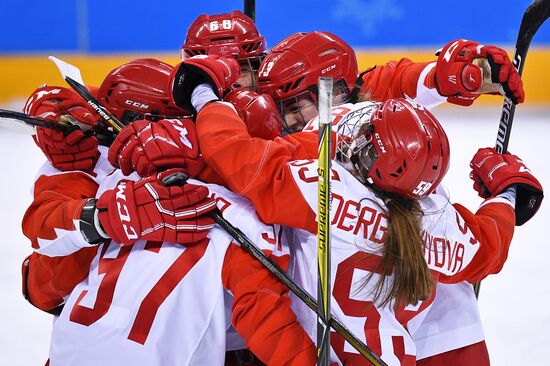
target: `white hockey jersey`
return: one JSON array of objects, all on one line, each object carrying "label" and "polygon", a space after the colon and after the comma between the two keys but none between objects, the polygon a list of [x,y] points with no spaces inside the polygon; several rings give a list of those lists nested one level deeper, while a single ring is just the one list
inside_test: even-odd
[{"label": "white hockey jersey", "polygon": [[[297,147],[279,139],[272,141],[260,141],[249,137],[243,123],[232,110],[223,105],[214,103],[204,107],[197,120],[197,129],[205,160],[225,179],[232,190],[252,199],[261,220],[296,228],[292,257],[294,278],[309,292],[316,293],[317,281],[316,257],[317,253],[316,232],[317,190],[317,160],[294,160]],[[334,163],[332,174],[332,244],[331,273],[333,288],[332,310],[335,316],[360,337],[390,365],[414,365],[417,354],[415,345],[405,326],[415,315],[420,317],[414,325],[418,326],[428,312],[422,312],[433,302],[433,297],[419,304],[396,310],[388,306],[382,308],[372,304],[369,283],[364,282],[365,275],[374,270],[377,262],[376,254],[383,242],[388,224],[383,203],[345,169]],[[486,201],[476,215],[459,205],[452,205],[445,196],[434,194],[421,201],[425,213],[423,234],[425,258],[435,277],[444,282],[474,281],[499,270],[503,263],[513,230],[513,208],[509,202],[500,200]],[[336,335],[332,341],[334,360],[348,360],[357,365],[369,363]],[[315,314],[308,309],[300,311],[301,303],[295,302],[304,326],[315,340]],[[346,105],[337,107],[339,111],[333,114],[333,119],[345,114]],[[372,282],[378,278],[374,273]]]}]

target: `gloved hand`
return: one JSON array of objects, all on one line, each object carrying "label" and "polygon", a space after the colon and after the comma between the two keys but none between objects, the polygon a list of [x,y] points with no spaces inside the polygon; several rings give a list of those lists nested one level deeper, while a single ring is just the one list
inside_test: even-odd
[{"label": "gloved hand", "polygon": [[532,174],[520,158],[509,153],[501,154],[497,153],[494,148],[480,148],[469,163],[472,170],[469,177],[474,181],[474,188],[481,197],[485,198],[496,195],[504,191],[507,187],[516,186],[516,202],[515,206],[516,216],[516,225],[521,225],[528,221],[537,211],[543,199],[543,190],[541,184]]},{"label": "gloved hand", "polygon": [[233,90],[223,98],[224,101],[232,103],[236,110],[247,126],[248,133],[253,137],[257,137],[267,140],[272,140],[277,137],[281,136],[282,126],[282,121],[281,114],[271,96],[267,94],[258,94],[252,91],[242,88],[238,88]]},{"label": "gloved hand", "polygon": [[55,168],[63,171],[76,170],[92,170],[99,156],[98,145],[98,140],[94,135],[85,134],[82,130],[89,131],[97,126],[99,117],[78,94],[68,89],[60,87],[40,87],[31,94],[24,107],[25,113],[52,121],[52,124],[75,124],[66,133],[45,128],[37,127],[36,134],[33,138],[35,142]]},{"label": "gloved hand", "polygon": [[214,220],[205,214],[215,209],[216,205],[214,198],[208,198],[209,192],[207,187],[190,184],[176,185],[170,185],[169,180],[176,173],[182,173],[177,169],[170,169],[153,176],[134,181],[123,180],[113,189],[105,192],[100,196],[96,203],[99,221],[104,232],[115,241],[123,245],[132,245],[138,240],[162,241],[175,242],[185,245],[193,244],[205,238],[210,230],[214,225]]},{"label": "gloved hand", "polygon": [[191,104],[191,94],[197,85],[205,83],[211,86],[218,99],[222,98],[226,90],[233,86],[240,74],[240,67],[237,61],[232,58],[227,58],[216,55],[198,55],[185,60],[176,67],[170,78],[170,87],[172,99],[176,105],[186,110],[195,110]]},{"label": "gloved hand", "polygon": [[447,96],[450,103],[468,106],[481,94],[487,93],[492,94],[499,93],[506,96],[512,100],[514,104],[523,103],[525,96],[522,81],[505,50],[495,46],[485,46],[473,41],[459,39],[445,45],[438,55],[435,71],[435,77],[438,92],[443,96]]},{"label": "gloved hand", "polygon": [[71,171],[76,170],[87,171],[92,170],[99,156],[98,145],[98,141],[96,137],[92,135],[86,135],[76,125],[66,134],[60,131],[38,127],[36,129],[36,133],[33,137],[36,143],[44,153],[52,166],[62,171]]},{"label": "gloved hand", "polygon": [[112,165],[121,169],[124,174],[128,175],[136,171],[142,178],[168,168],[183,168],[189,177],[197,176],[205,166],[200,156],[199,145],[193,122],[189,120],[170,119],[154,122],[143,120],[135,121],[124,128],[119,134],[109,148],[108,158]]}]

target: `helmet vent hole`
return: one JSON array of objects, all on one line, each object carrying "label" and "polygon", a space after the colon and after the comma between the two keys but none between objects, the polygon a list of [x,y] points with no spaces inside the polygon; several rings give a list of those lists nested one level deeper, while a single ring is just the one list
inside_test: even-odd
[{"label": "helmet vent hole", "polygon": [[393,107],[393,112],[396,112],[397,107],[395,104]]},{"label": "helmet vent hole", "polygon": [[324,52],[319,53],[320,58],[321,57],[332,54],[337,52],[337,50],[333,48],[331,48],[331,49],[323,51]]},{"label": "helmet vent hole", "polygon": [[427,142],[428,150],[429,151],[431,152],[432,148],[431,146],[431,142],[429,141]]},{"label": "helmet vent hole", "polygon": [[185,51],[188,57],[192,57],[198,55],[202,55],[206,54],[206,50],[204,49],[198,49],[194,50],[187,50]]},{"label": "helmet vent hole", "polygon": [[438,166],[437,165],[433,165],[432,168],[433,170],[437,170],[438,168]]},{"label": "helmet vent hole", "polygon": [[378,169],[377,168],[375,172],[379,180],[380,178],[381,180],[381,175]]},{"label": "helmet vent hole", "polygon": [[262,42],[254,42],[256,43],[251,43],[245,44],[242,46],[244,51],[248,53],[251,53],[255,51],[260,47],[261,43]]},{"label": "helmet vent hole", "polygon": [[291,89],[292,83],[288,83],[286,84],[282,87],[280,89],[284,92],[286,93],[287,92]]},{"label": "helmet vent hole", "polygon": [[293,84],[291,89],[296,89],[303,80],[304,80],[305,76],[304,76],[300,78],[293,83],[295,84]]},{"label": "helmet vent hole", "polygon": [[221,42],[230,41],[234,41],[234,37],[220,37],[216,38],[212,38],[212,41],[215,42]]}]

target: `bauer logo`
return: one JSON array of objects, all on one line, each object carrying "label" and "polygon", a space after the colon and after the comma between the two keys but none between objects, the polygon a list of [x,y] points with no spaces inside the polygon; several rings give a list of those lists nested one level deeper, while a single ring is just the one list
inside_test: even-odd
[{"label": "bauer logo", "polygon": [[127,99],[125,102],[126,105],[129,105],[138,108],[143,109],[145,110],[149,108],[149,105],[142,103],[130,100]]}]

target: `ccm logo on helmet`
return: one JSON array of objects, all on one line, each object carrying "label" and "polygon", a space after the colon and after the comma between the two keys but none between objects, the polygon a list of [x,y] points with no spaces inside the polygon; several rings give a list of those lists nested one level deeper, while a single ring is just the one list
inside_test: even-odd
[{"label": "ccm logo on helmet", "polygon": [[374,135],[377,142],[382,152],[382,153],[386,153],[388,151],[386,151],[383,143],[382,142],[378,133],[375,133]]},{"label": "ccm logo on helmet", "polygon": [[137,239],[138,237],[136,230],[130,225],[131,219],[126,202],[125,190],[126,188],[126,183],[122,181],[117,187],[117,191],[115,197],[117,204],[118,214],[123,226],[124,232],[129,240]]},{"label": "ccm logo on helmet", "polygon": [[321,71],[321,74],[323,74],[336,68],[336,64],[334,64],[326,68]]},{"label": "ccm logo on helmet", "polygon": [[125,102],[126,105],[130,105],[137,108],[140,108],[145,110],[149,108],[149,105],[143,103],[137,102],[130,100],[127,99]]}]

